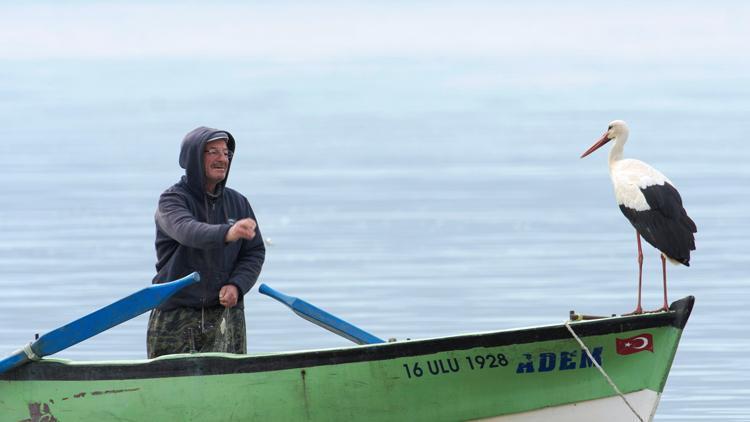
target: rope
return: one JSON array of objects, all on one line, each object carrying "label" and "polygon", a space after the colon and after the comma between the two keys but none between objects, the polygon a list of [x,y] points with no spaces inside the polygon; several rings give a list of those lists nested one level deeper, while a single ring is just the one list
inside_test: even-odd
[{"label": "rope", "polygon": [[579,344],[588,356],[590,360],[602,374],[609,384],[620,397],[632,412],[636,416],[640,422],[644,422],[643,418],[641,417],[625,396],[619,389],[593,356],[588,348],[576,334],[570,325],[569,319],[564,325]]},{"label": "rope", "polygon": [[23,351],[29,359],[33,361],[37,361],[41,359],[41,357],[37,355],[36,354],[31,347],[32,343],[28,343],[23,347]]}]

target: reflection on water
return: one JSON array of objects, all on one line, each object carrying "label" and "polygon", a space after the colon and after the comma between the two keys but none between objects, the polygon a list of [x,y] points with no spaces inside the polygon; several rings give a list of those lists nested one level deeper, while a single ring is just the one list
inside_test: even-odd
[{"label": "reflection on water", "polygon": [[[615,117],[630,121],[632,135],[625,154],[646,160],[665,172],[676,183],[699,230],[691,267],[670,267],[671,301],[692,293],[697,299],[656,420],[746,420],[750,415],[744,357],[750,346],[744,322],[750,315],[744,302],[750,291],[745,281],[749,174],[746,147],[748,95],[727,89],[718,79],[691,78],[683,69],[664,66],[659,86],[648,86],[652,102],[645,101],[636,77],[616,86],[577,83],[576,93],[548,84],[539,89],[533,77],[504,82],[509,63],[471,63],[474,72],[483,71],[492,83],[472,89],[456,83],[466,66],[407,63],[397,69],[374,62],[363,79],[360,66],[341,65],[334,78],[300,68],[248,75],[234,66],[217,70],[210,96],[200,84],[206,69],[172,80],[169,65],[128,64],[141,77],[165,82],[158,87],[126,83],[132,75],[108,63],[65,64],[29,83],[26,75],[31,64],[8,64],[1,75],[15,91],[0,92],[0,120],[8,148],[0,157],[6,176],[0,208],[0,354],[7,354],[33,338],[146,285],[154,274],[153,213],[158,194],[178,178],[177,154],[182,134],[202,123],[232,130],[239,143],[229,185],[248,194],[265,236],[272,239],[262,281],[312,302],[382,337],[416,338],[562,322],[571,309],[592,314],[625,313],[635,306],[636,270],[634,232],[614,203],[603,151],[581,161],[578,157]],[[248,298],[248,346],[251,353],[348,345],[347,341],[315,327],[254,290]],[[145,357],[145,319],[144,315],[59,354],[69,359],[133,359]],[[648,247],[645,265],[645,305],[660,305],[660,267],[657,253]],[[697,95],[674,104],[664,102],[687,83],[726,93],[726,98]],[[636,67],[621,71],[639,75],[647,71]],[[574,73],[576,68],[562,68],[560,78]]]}]

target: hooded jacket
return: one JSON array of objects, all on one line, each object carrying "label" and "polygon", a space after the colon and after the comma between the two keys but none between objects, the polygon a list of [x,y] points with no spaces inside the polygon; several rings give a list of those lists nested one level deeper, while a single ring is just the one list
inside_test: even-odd
[{"label": "hooded jacket", "polygon": [[158,307],[163,310],[185,307],[197,308],[219,306],[219,290],[226,284],[234,284],[240,292],[237,307],[244,308],[243,296],[252,288],[259,276],[265,257],[265,249],[260,231],[257,227],[253,240],[242,239],[229,243],[224,242],[226,235],[233,223],[244,218],[256,218],[247,199],[235,190],[225,187],[231,165],[230,158],[225,179],[218,184],[213,194],[206,194],[205,189],[203,156],[207,141],[219,135],[226,134],[228,150],[235,152],[235,140],[229,132],[200,126],[187,134],[182,143],[179,164],[186,171],[180,181],[161,194],[155,216],[156,232],[157,275],[153,279],[154,285],[178,279],[196,271],[201,275],[201,281],[183,289]]}]

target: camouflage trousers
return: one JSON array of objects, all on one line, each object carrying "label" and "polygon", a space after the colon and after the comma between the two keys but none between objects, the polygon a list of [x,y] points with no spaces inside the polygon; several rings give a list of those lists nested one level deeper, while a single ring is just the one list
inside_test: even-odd
[{"label": "camouflage trousers", "polygon": [[205,352],[220,352],[246,354],[246,330],[244,310],[236,307],[228,308],[219,306],[204,308],[178,308],[166,311],[155,309],[151,312],[148,325],[147,338],[147,349],[148,357],[152,358],[167,354]]}]

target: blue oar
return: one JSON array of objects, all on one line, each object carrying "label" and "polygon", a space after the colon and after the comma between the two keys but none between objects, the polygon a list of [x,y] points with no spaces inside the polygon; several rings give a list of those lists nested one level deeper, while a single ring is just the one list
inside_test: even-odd
[{"label": "blue oar", "polygon": [[65,349],[154,308],[181,289],[200,280],[199,274],[195,272],[183,278],[167,283],[152,285],[70,323],[45,334],[14,354],[0,361],[0,374],[31,360],[37,360]]},{"label": "blue oar", "polygon": [[286,295],[271,288],[265,284],[261,284],[258,291],[275,299],[289,307],[297,314],[303,318],[317,325],[354,342],[358,344],[367,344],[384,343],[384,340],[374,336],[343,320],[301,299]]}]

